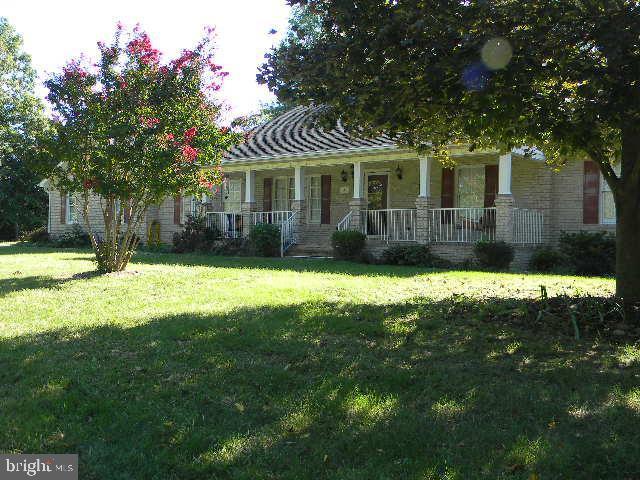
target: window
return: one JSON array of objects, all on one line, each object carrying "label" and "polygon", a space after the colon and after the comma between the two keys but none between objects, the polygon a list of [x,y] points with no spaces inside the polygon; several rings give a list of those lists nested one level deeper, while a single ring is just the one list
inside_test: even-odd
[{"label": "window", "polygon": [[[116,200],[115,203],[115,218],[118,219],[121,213],[121,209],[122,205],[120,200]],[[127,219],[126,214],[122,216],[121,222],[123,223],[127,223]]]},{"label": "window", "polygon": [[484,207],[485,181],[485,167],[481,165],[479,166],[461,167],[457,169],[457,208],[480,208]]},{"label": "window", "polygon": [[239,213],[241,210],[241,180],[236,179],[234,180],[229,180],[225,182],[224,189],[224,195],[223,199],[224,209],[225,212]]},{"label": "window", "polygon": [[273,200],[273,211],[287,211],[291,210],[291,204],[294,198],[295,186],[294,186],[294,177],[278,177],[274,179]]},{"label": "window", "polygon": [[[600,185],[600,201],[601,223],[604,224],[616,224],[616,211],[614,197],[609,185],[601,174],[600,177],[601,180]],[[617,174],[619,174],[619,165],[614,168]]]},{"label": "window", "polygon": [[190,203],[190,208],[189,215],[194,216],[195,216],[199,213],[198,210],[199,205],[198,204],[198,200],[196,196],[191,196]]},{"label": "window", "polygon": [[307,223],[320,223],[321,219],[322,198],[321,197],[321,176],[311,176],[306,178],[305,185],[305,202],[307,206]]},{"label": "window", "polygon": [[67,224],[71,224],[78,223],[77,204],[77,199],[75,195],[71,193],[67,195],[66,204],[66,216]]}]

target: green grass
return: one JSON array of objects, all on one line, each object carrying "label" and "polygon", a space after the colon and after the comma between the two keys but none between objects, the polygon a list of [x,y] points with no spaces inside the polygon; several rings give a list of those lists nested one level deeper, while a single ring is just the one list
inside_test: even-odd
[{"label": "green grass", "polygon": [[[82,479],[437,479],[525,479],[632,478],[640,478],[640,347],[624,341],[616,344],[596,336],[576,341],[568,334],[507,321],[488,321],[474,314],[487,299],[525,299],[537,296],[543,283],[550,293],[610,295],[615,287],[610,279],[469,272],[436,272],[400,267],[369,266],[320,260],[240,259],[141,253],[128,268],[137,275],[94,276],[89,251],[60,251],[6,244],[0,246],[0,452],[79,452]],[[452,304],[467,304],[469,315],[453,314]]]}]

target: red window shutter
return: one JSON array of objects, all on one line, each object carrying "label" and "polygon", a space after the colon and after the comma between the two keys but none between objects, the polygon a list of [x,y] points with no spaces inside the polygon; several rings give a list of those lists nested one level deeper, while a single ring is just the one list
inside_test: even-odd
[{"label": "red window shutter", "polygon": [[[454,194],[455,172],[453,168],[442,168],[441,195],[441,208],[454,208]],[[442,212],[441,223],[451,223],[451,212]]]},{"label": "red window shutter", "polygon": [[272,211],[272,190],[273,178],[265,178],[263,183],[264,187],[263,196],[263,205],[264,211]]},{"label": "red window shutter", "polygon": [[598,166],[594,161],[585,161],[584,164],[583,191],[583,224],[599,224],[599,205],[600,183],[600,174]]},{"label": "red window shutter", "polygon": [[454,208],[454,180],[455,176],[454,173],[454,169],[450,168],[442,168],[442,177],[441,204],[441,208]]},{"label": "red window shutter", "polygon": [[174,197],[174,224],[178,225],[181,224],[182,216],[182,197],[178,195],[178,196]]},{"label": "red window shutter", "polygon": [[67,194],[61,192],[60,197],[60,221],[61,225],[66,223],[67,199]]},{"label": "red window shutter", "polygon": [[485,165],[485,183],[484,206],[486,208],[494,207],[497,194],[498,190],[498,165]]},{"label": "red window shutter", "polygon": [[331,175],[321,175],[321,224],[331,224]]}]

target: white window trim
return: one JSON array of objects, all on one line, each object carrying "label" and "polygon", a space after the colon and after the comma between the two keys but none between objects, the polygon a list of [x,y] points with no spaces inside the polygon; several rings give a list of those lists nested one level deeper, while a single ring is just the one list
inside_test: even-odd
[{"label": "white window trim", "polygon": [[193,196],[186,196],[181,199],[182,204],[181,207],[181,223],[185,224],[189,216],[193,216],[197,208],[197,197],[192,195]]},{"label": "white window trim", "polygon": [[[223,199],[222,197],[223,205],[223,211],[230,213],[240,213],[241,209],[242,201],[242,179],[228,179],[223,189]],[[238,186],[239,198],[238,202],[234,201],[233,203],[237,203],[238,207],[237,211],[232,210],[227,207],[228,203],[229,203],[226,197],[228,197],[230,193],[230,188],[229,188],[232,183]]]},{"label": "white window trim", "polygon": [[[78,218],[77,199],[75,195],[70,193],[66,197],[66,212],[65,216],[67,225],[71,225],[78,224]],[[73,197],[73,211],[72,213],[71,200]]]},{"label": "white window trim", "polygon": [[[321,174],[314,174],[305,176],[305,196],[304,196],[306,207],[307,219],[307,223],[317,225],[321,224],[322,220],[322,185]],[[318,178],[320,193],[319,200],[320,198],[320,213],[318,219],[311,219],[311,199],[310,195],[311,185],[311,178]],[[309,192],[309,198],[307,198],[307,192]]]},{"label": "white window trim", "polygon": [[[604,177],[600,171],[599,173],[600,181],[599,186],[598,199],[599,221],[600,225],[616,225],[617,222],[615,217],[612,219],[605,219],[604,214],[604,192],[612,192],[608,185]],[[615,166],[614,171],[619,175],[619,166]],[[615,210],[615,203],[614,208]]]},{"label": "white window trim", "polygon": [[387,202],[385,209],[390,209],[391,201],[391,178],[389,170],[377,170],[375,171],[365,171],[364,178],[363,190],[365,200],[367,205],[369,201],[368,196],[368,186],[369,176],[387,176]]},{"label": "white window trim", "polygon": [[[279,176],[273,177],[272,192],[272,210],[277,211],[291,211],[291,204],[295,198],[295,186],[293,190],[290,187],[290,183],[293,178],[295,183],[294,176]],[[288,204],[286,209],[278,209],[274,208],[276,204],[277,186],[277,180],[285,180],[287,187],[287,202]],[[291,192],[294,194],[291,197]]]},{"label": "white window trim", "polygon": [[[119,217],[122,204],[120,200],[116,200],[115,203],[115,218],[117,219]],[[126,216],[124,214],[122,217],[122,224],[127,224]]]},{"label": "white window trim", "polygon": [[[455,167],[454,174],[454,207],[457,208],[461,208],[459,205],[459,174],[460,170],[467,170],[472,169],[481,170],[485,179],[485,186],[486,184],[486,179],[485,164],[478,165],[472,164],[474,165],[460,165]],[[477,208],[484,208],[484,201],[482,207],[474,207]]]},{"label": "white window trim", "polygon": [[47,233],[51,234],[52,220],[52,195],[50,191],[48,191],[48,212],[47,229]]}]

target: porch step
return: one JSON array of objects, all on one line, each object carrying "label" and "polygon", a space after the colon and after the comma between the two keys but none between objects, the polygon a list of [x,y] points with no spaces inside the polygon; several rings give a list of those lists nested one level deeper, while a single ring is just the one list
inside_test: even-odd
[{"label": "porch step", "polygon": [[333,255],[330,245],[324,244],[320,244],[298,243],[289,248],[286,253],[286,256],[316,256],[329,257]]},{"label": "porch step", "polygon": [[321,256],[323,257],[332,256],[331,235],[336,229],[335,225],[325,224],[307,225],[302,227],[298,234],[297,242],[286,252],[286,256]]}]

